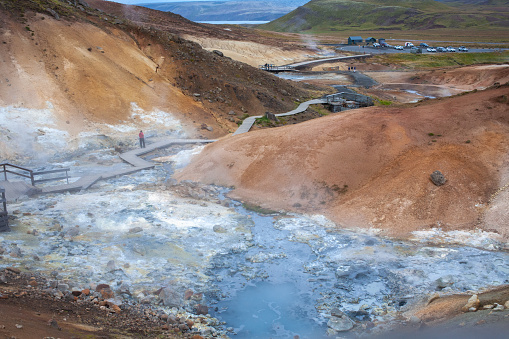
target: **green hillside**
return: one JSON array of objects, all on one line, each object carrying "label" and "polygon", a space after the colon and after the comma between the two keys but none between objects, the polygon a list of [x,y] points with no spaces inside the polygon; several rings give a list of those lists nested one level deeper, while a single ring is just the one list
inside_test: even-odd
[{"label": "green hillside", "polygon": [[509,12],[501,11],[495,8],[483,7],[482,11],[472,9],[472,6],[459,7],[450,5],[446,3],[430,0],[312,0],[307,4],[276,20],[261,26],[263,29],[287,32],[329,33],[335,31],[393,30],[406,30],[448,28],[464,29],[471,28],[481,29],[504,28],[509,27]]}]

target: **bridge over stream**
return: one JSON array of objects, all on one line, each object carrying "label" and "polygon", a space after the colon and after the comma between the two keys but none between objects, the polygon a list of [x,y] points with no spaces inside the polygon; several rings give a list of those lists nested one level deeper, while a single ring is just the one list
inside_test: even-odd
[{"label": "bridge over stream", "polygon": [[317,59],[300,62],[295,63],[286,65],[278,66],[271,64],[260,65],[259,68],[266,71],[275,73],[293,71],[303,70],[309,67],[315,66],[323,63],[327,63],[337,61],[342,61],[346,60],[367,58],[372,56],[372,54],[363,54],[359,55],[347,56],[342,56],[327,58]]}]

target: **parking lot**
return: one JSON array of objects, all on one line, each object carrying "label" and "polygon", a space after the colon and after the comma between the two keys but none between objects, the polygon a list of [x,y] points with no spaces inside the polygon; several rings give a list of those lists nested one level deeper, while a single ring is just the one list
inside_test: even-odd
[{"label": "parking lot", "polygon": [[[369,54],[392,53],[410,53],[410,48],[405,48],[402,50],[397,50],[392,47],[382,47],[376,48],[371,46],[355,45],[335,44],[334,44],[328,46],[335,46],[339,50],[353,52],[357,52]],[[507,49],[503,49],[475,48],[469,48],[467,52],[458,52],[458,48],[456,46],[456,53],[472,53],[489,52],[493,52],[503,50]],[[427,52],[426,48],[422,48],[422,53],[425,54],[448,53],[454,53],[452,52]],[[435,47],[446,47],[449,45],[433,45],[429,45]]]}]

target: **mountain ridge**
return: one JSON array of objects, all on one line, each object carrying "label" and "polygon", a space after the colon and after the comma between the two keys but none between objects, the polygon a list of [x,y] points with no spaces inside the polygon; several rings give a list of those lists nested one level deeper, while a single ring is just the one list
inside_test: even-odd
[{"label": "mountain ridge", "polygon": [[290,32],[320,33],[349,30],[372,30],[376,29],[395,30],[450,28],[456,28],[463,29],[468,28],[489,29],[497,27],[502,28],[509,27],[509,12],[499,11],[497,7],[484,6],[472,11],[472,6],[468,6],[464,9],[438,1],[428,0],[424,1],[410,0],[313,0],[288,14],[267,24],[260,26],[260,28],[273,31]]}]

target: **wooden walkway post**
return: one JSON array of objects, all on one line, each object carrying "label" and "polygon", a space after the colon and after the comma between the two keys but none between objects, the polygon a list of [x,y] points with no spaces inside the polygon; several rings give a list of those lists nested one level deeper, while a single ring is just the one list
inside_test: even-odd
[{"label": "wooden walkway post", "polygon": [[8,225],[8,217],[6,201],[5,190],[6,189],[0,188],[0,201],[3,209],[1,210],[0,211],[0,232],[10,231],[10,229]]}]

